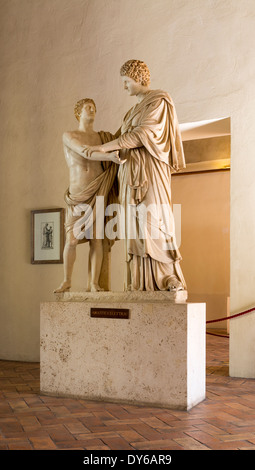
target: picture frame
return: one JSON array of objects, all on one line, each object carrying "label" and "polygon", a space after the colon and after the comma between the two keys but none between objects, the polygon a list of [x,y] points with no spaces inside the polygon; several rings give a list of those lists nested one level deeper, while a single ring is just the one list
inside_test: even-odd
[{"label": "picture frame", "polygon": [[62,208],[56,208],[52,209],[39,209],[31,211],[31,264],[63,264],[64,235],[64,216],[65,210]]}]

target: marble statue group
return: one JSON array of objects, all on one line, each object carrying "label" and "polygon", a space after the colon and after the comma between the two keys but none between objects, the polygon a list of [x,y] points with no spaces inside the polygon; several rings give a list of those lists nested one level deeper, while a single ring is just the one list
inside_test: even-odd
[{"label": "marble statue group", "polygon": [[121,208],[125,245],[126,277],[126,290],[139,291],[171,291],[186,290],[186,285],[180,264],[181,256],[176,240],[175,227],[171,201],[171,173],[185,168],[185,161],[179,125],[174,104],[169,94],[161,90],[150,90],[150,71],[144,62],[137,60],[129,60],[119,69],[124,88],[130,95],[137,97],[137,103],[127,112],[119,129],[115,134],[103,131],[97,132],[93,128],[96,111],[96,103],[90,98],[79,100],[75,106],[74,112],[78,122],[78,130],[63,133],[64,154],[69,171],[69,186],[65,194],[65,201],[67,206],[65,223],[66,239],[64,251],[64,280],[54,292],[58,293],[70,290],[77,245],[85,242],[89,243],[88,283],[87,291],[100,291],[99,278],[103,263],[103,237],[98,235],[103,233],[107,217],[98,217],[99,212],[105,214],[106,209],[111,203]]}]

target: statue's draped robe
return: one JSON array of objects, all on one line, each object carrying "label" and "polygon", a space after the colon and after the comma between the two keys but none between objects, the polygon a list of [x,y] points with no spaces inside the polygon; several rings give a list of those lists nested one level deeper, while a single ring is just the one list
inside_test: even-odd
[{"label": "statue's draped robe", "polygon": [[[79,243],[87,242],[90,239],[96,236],[101,230],[101,234],[103,234],[104,226],[100,227],[101,222],[105,223],[105,218],[97,217],[101,210],[105,210],[107,204],[117,203],[118,191],[117,181],[116,174],[117,176],[118,165],[110,161],[101,161],[103,172],[96,177],[93,181],[80,192],[70,193],[69,188],[65,192],[64,198],[67,205],[65,224],[66,233],[72,230],[77,238],[78,235]],[[100,131],[99,134],[103,145],[111,140],[115,137],[109,132]],[[97,197],[101,196],[103,197],[104,207],[99,206]],[[84,162],[84,158],[77,153],[77,159],[80,165]],[[96,201],[98,205],[98,207],[96,211]],[[98,227],[96,230],[96,223]]]},{"label": "statue's draped robe", "polygon": [[143,100],[128,111],[124,118],[118,140],[121,158],[126,158],[127,162],[119,168],[118,174],[119,188],[119,202],[125,207],[126,257],[129,275],[127,282],[131,290],[167,290],[172,288],[187,289],[180,265],[181,257],[176,241],[175,227],[171,201],[171,172],[180,170],[185,167],[185,162],[179,126],[175,108],[171,98],[168,94],[160,90],[148,91]]}]

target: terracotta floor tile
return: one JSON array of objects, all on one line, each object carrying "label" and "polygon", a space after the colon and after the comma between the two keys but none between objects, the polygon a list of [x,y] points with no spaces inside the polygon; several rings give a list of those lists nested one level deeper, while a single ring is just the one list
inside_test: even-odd
[{"label": "terracotta floor tile", "polygon": [[86,450],[101,450],[99,451],[106,450],[111,450],[108,446],[104,445],[98,446],[94,445],[91,447],[92,446],[88,446],[87,445]]},{"label": "terracotta floor tile", "polygon": [[22,442],[17,442],[9,444],[8,445],[8,449],[11,450],[32,450],[33,448],[30,442],[26,441],[20,441]]},{"label": "terracotta floor tile", "polygon": [[102,432],[86,434],[77,434],[76,437],[77,439],[82,440],[86,440],[96,438],[113,438],[118,437],[118,433],[117,433],[114,431],[111,431],[107,432]]},{"label": "terracotta floor tile", "polygon": [[170,426],[161,420],[157,417],[153,416],[154,417],[145,418],[141,418],[141,421],[148,425],[154,429],[160,430],[164,429],[165,430],[170,430],[171,428],[171,426]]},{"label": "terracotta floor tile", "polygon": [[105,444],[111,449],[116,450],[131,450],[135,448],[131,445],[121,437],[111,437],[113,438],[107,437],[103,437],[102,439]]},{"label": "terracotta floor tile", "polygon": [[84,440],[83,442],[86,449],[91,450],[95,447],[102,447],[107,446],[109,450],[109,448],[105,442],[101,439],[96,438],[92,439]]},{"label": "terracotta floor tile", "polygon": [[94,416],[104,421],[109,421],[113,420],[116,422],[116,419],[114,420],[114,416],[108,411],[106,410],[102,410],[100,411],[96,411],[94,412]]},{"label": "terracotta floor tile", "polygon": [[188,436],[184,438],[175,438],[174,441],[178,443],[177,444],[181,445],[185,450],[209,450],[210,448],[205,445],[204,445],[199,441],[191,437]]},{"label": "terracotta floor tile", "polygon": [[242,433],[238,434],[238,433],[236,434],[223,434],[219,435],[219,438],[224,442],[236,441],[238,440],[249,441],[253,439],[254,439],[254,433]]},{"label": "terracotta floor tile", "polygon": [[[174,429],[170,431],[167,431],[161,432],[160,437],[161,435],[161,439],[168,439],[183,438],[187,437],[187,431],[184,432],[184,430],[178,429]],[[192,430],[194,430],[194,428],[189,428]]]},{"label": "terracotta floor tile", "polygon": [[187,432],[188,435],[197,441],[211,449],[214,450],[218,449],[219,447],[222,443],[222,441],[219,435],[213,436],[203,431],[196,431],[194,430],[190,432]]},{"label": "terracotta floor tile", "polygon": [[217,436],[218,434],[222,434],[222,430],[219,428],[213,425],[207,423],[203,423],[195,426],[202,431],[207,433],[208,434],[212,436]]},{"label": "terracotta floor tile", "polygon": [[118,430],[118,434],[129,443],[132,442],[143,441],[145,440],[140,434],[135,431],[131,429],[130,430],[122,431],[123,430]]},{"label": "terracotta floor tile", "polygon": [[49,435],[46,429],[42,427],[39,429],[30,429],[25,432],[25,434],[29,439],[32,438],[36,438],[38,439],[43,438],[47,438]]},{"label": "terracotta floor tile", "polygon": [[64,425],[60,424],[61,425],[50,426],[45,429],[48,433],[51,439],[56,443],[59,441],[69,441],[67,440],[73,441],[75,438],[66,428]]},{"label": "terracotta floor tile", "polygon": [[38,363],[21,363],[17,361],[0,361],[0,450],[43,450],[47,449],[88,450],[154,450],[158,449],[167,450],[218,450],[255,450],[255,381],[251,379],[233,378],[228,376],[228,339],[207,335],[206,399],[188,411],[161,409],[152,407],[99,402],[81,399],[54,397],[40,394],[40,368]]},{"label": "terracotta floor tile", "polygon": [[126,430],[127,432],[130,428],[130,425],[124,422],[117,420],[116,419],[115,423],[111,423],[111,425],[108,425],[107,421],[106,424],[106,429],[109,430],[114,430],[119,432],[124,431]]},{"label": "terracotta floor tile", "polygon": [[3,450],[8,450],[8,445],[6,444],[1,444],[1,441],[0,443],[0,451]]},{"label": "terracotta floor tile", "polygon": [[248,448],[248,447],[252,448],[254,446],[251,444],[249,444],[249,442],[241,440],[242,441],[237,441],[239,440],[235,441],[224,442],[216,449],[219,450],[239,450],[243,447]]},{"label": "terracotta floor tile", "polygon": [[0,430],[4,435],[8,433],[15,433],[13,432],[19,433],[23,431],[23,429],[17,418],[13,417],[9,418],[6,418],[0,419]]},{"label": "terracotta floor tile", "polygon": [[54,443],[49,437],[41,438],[31,437],[30,440],[32,442],[33,446],[34,449],[41,450],[46,449],[50,450],[53,449],[57,449],[57,447]]},{"label": "terracotta floor tile", "polygon": [[131,445],[137,450],[183,450],[183,447],[174,441],[170,439],[168,440],[156,440],[148,441],[136,442],[132,442]]},{"label": "terracotta floor tile", "polygon": [[83,434],[92,432],[84,425],[84,424],[77,420],[74,422],[70,422],[65,424],[65,426],[70,433],[75,434],[83,433]]},{"label": "terracotta floor tile", "polygon": [[[122,425],[127,425],[131,426],[133,424],[140,424],[141,422],[141,418],[136,417],[135,419],[124,419],[120,421]],[[104,422],[104,423],[108,428],[115,427],[119,420],[115,419],[113,420],[109,420]]]},{"label": "terracotta floor tile", "polygon": [[151,440],[157,440],[161,438],[161,437],[160,433],[156,430],[152,428],[146,424],[142,422],[139,424],[132,424],[131,427],[139,434],[146,439]]},{"label": "terracotta floor tile", "polygon": [[65,440],[57,442],[57,449],[62,450],[72,450],[70,449],[77,450],[81,449],[84,450],[85,448],[85,446],[84,441],[74,440],[68,440],[66,441]]},{"label": "terracotta floor tile", "polygon": [[239,447],[239,450],[255,450],[255,446],[244,447],[240,446],[242,447]]}]

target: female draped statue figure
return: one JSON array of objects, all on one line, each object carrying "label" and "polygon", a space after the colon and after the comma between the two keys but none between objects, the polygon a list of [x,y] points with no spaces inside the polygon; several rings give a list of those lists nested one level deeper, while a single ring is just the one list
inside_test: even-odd
[{"label": "female draped statue figure", "polygon": [[186,283],[180,266],[181,256],[176,241],[175,228],[171,202],[171,172],[180,170],[185,167],[185,162],[178,120],[174,104],[169,94],[163,91],[150,89],[150,71],[144,62],[137,60],[129,60],[121,67],[120,72],[125,89],[132,96],[136,96],[138,101],[126,114],[119,132],[115,134],[115,139],[103,145],[91,147],[88,152],[96,151],[107,152],[120,149],[120,159],[126,159],[126,163],[120,166],[118,171],[119,191],[119,201],[125,208],[125,228],[127,272],[127,289],[136,290],[170,290],[174,291],[186,289]]}]

